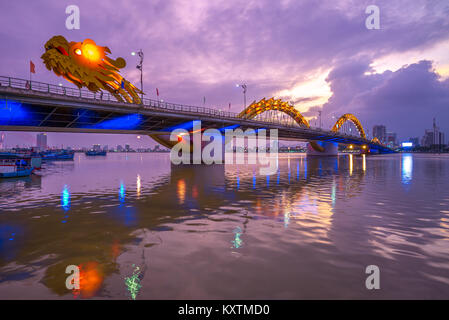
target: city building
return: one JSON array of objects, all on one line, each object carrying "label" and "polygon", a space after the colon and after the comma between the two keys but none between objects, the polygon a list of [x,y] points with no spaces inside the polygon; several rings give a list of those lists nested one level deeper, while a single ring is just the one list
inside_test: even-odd
[{"label": "city building", "polygon": [[47,137],[46,133],[38,133],[36,137],[36,147],[39,151],[43,151],[47,150]]},{"label": "city building", "polygon": [[434,117],[433,122],[433,128],[431,129],[426,129],[422,138],[421,142],[421,146],[425,147],[434,148],[438,148],[438,149],[445,145],[445,137],[444,133],[440,131],[440,128],[436,125],[436,121]]},{"label": "city building", "polygon": [[385,143],[390,147],[394,147],[397,146],[397,134],[393,132],[387,132],[386,137]]},{"label": "city building", "polygon": [[433,130],[428,130],[426,129],[423,136],[421,140],[421,146],[426,147],[431,147],[431,146],[433,143],[434,138],[433,135]]},{"label": "city building", "polygon": [[387,142],[387,138],[386,127],[383,125],[377,125],[373,126],[373,138],[376,137],[380,142],[385,143]]},{"label": "city building", "polygon": [[121,145],[117,145],[117,149],[116,147],[117,152],[123,152],[124,150],[122,146]]},{"label": "city building", "polygon": [[125,146],[125,151],[128,152],[130,151],[130,146],[131,145],[127,144]]},{"label": "city building", "polygon": [[100,144],[94,144],[93,147],[93,151],[100,151],[101,149],[101,148]]},{"label": "city building", "polygon": [[5,138],[5,133],[3,132],[1,133],[0,134],[0,150],[1,150],[5,148],[4,144]]},{"label": "city building", "polygon": [[419,138],[417,137],[413,137],[409,138],[409,143],[410,141],[413,145],[415,147],[420,145],[419,140]]}]

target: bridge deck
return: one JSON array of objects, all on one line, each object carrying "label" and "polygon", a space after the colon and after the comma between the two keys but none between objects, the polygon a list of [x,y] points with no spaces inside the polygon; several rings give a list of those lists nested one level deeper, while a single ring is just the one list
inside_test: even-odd
[{"label": "bridge deck", "polygon": [[0,130],[7,131],[74,132],[120,133],[148,134],[166,132],[168,128],[172,128],[193,120],[202,120],[202,127],[217,128],[223,128],[237,125],[244,130],[248,128],[259,129],[278,129],[279,139],[307,141],[312,140],[331,141],[346,144],[366,144],[373,148],[381,150],[390,150],[383,146],[358,137],[314,128],[306,128],[271,119],[266,121],[243,119],[238,117],[236,113],[201,107],[176,104],[149,99],[143,99],[142,105],[120,102],[108,93],[96,94],[86,90],[82,90],[20,79],[0,77]]}]

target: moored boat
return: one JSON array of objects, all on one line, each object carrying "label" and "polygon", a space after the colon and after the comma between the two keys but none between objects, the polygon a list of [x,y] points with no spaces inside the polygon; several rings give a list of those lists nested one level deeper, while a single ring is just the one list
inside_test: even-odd
[{"label": "moored boat", "polygon": [[26,153],[22,152],[0,152],[0,161],[3,160],[14,159],[12,160],[22,159],[26,160],[29,165],[33,168],[39,170],[41,169],[42,162],[42,158],[38,153],[34,152],[30,152]]},{"label": "moored boat", "polygon": [[106,156],[106,151],[98,151],[94,150],[90,150],[85,153],[86,156]]},{"label": "moored boat", "polygon": [[43,152],[41,152],[42,160],[45,161],[65,160],[73,160],[74,158],[74,151],[72,150],[66,150],[62,149],[64,150],[51,150]]},{"label": "moored boat", "polygon": [[12,159],[0,159],[0,178],[8,178],[23,177],[30,176],[35,168],[32,167],[30,162],[22,158],[15,159],[11,158]]}]

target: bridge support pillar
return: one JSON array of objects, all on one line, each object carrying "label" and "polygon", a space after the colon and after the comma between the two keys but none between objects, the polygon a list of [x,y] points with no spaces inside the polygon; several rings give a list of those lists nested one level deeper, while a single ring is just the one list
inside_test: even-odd
[{"label": "bridge support pillar", "polygon": [[[209,141],[204,141],[201,135],[197,136],[198,141],[194,142],[195,137],[191,134],[188,136],[182,136],[176,141],[170,141],[170,136],[168,135],[150,136],[156,141],[171,150],[170,158],[178,159],[174,162],[180,164],[171,164],[175,166],[180,165],[180,166],[187,165],[219,165],[224,164],[225,158],[225,151],[226,147],[225,142],[225,137],[220,133],[218,134],[210,134],[207,140]],[[173,148],[177,145],[178,154],[173,153]],[[181,159],[187,154],[187,157],[182,160]]]},{"label": "bridge support pillar", "polygon": [[307,145],[307,155],[310,156],[334,156],[338,155],[338,143],[332,142],[317,141],[315,142],[325,150],[321,151],[323,152],[315,150],[309,142]]}]

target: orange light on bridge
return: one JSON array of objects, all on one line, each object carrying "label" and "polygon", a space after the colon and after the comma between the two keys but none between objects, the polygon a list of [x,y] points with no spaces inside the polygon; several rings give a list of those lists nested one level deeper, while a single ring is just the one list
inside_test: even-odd
[{"label": "orange light on bridge", "polygon": [[349,145],[349,149],[353,149],[353,145]]}]

